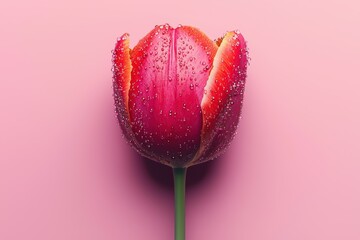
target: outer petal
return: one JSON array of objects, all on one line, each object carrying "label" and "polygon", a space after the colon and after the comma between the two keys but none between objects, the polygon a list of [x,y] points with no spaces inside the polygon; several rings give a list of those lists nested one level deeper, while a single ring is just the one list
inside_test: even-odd
[{"label": "outer petal", "polygon": [[241,34],[237,32],[229,32],[224,36],[223,40],[218,41],[220,45],[214,60],[214,66],[211,72],[209,79],[205,88],[205,93],[201,103],[201,107],[203,111],[203,123],[201,149],[194,161],[190,163],[191,165],[203,162],[215,158],[223,152],[232,139],[235,133],[241,111],[243,97],[245,84],[247,66],[248,60],[245,40]]},{"label": "outer petal", "polygon": [[139,43],[133,50],[131,54],[131,59],[133,67],[129,99],[129,110],[132,127],[135,137],[142,145],[144,149],[153,159],[172,166],[183,166],[194,157],[200,146],[200,136],[202,125],[202,115],[200,104],[205,86],[217,47],[214,43],[198,30],[190,27],[181,27],[174,29],[168,25],[158,26],[143,39]]},{"label": "outer petal", "polygon": [[128,110],[128,97],[130,86],[131,75],[132,67],[130,59],[129,36],[128,34],[124,34],[121,38],[119,38],[115,46],[113,53],[113,83],[114,97],[117,116],[118,120],[123,131],[124,135],[131,144],[138,150],[137,144],[135,140],[131,129]]},{"label": "outer petal", "polygon": [[120,104],[126,109],[128,109],[128,93],[130,88],[131,72],[132,69],[130,57],[129,36],[126,32],[122,37],[118,39],[117,43],[113,52],[113,62],[114,84],[119,88],[117,88],[119,96]]}]

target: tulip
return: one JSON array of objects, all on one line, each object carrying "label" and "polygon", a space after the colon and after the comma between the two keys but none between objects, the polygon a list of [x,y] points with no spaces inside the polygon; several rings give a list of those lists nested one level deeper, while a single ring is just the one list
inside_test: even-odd
[{"label": "tulip", "polygon": [[173,28],[167,24],[157,26],[143,38],[139,42],[134,48],[130,49],[129,35],[125,34],[118,39],[113,54],[113,87],[117,116],[124,135],[133,147],[144,157],[172,167],[174,175],[175,199],[175,240],[185,239],[184,203],[185,199],[185,179],[187,167],[214,159],[224,152],[235,134],[241,112],[248,61],[246,43],[239,31],[228,31],[224,36],[213,41],[198,29],[187,26],[181,26]]}]

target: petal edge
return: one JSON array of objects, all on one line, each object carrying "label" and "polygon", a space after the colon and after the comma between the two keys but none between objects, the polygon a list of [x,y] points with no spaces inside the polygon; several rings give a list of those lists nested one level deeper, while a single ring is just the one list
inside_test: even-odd
[{"label": "petal edge", "polygon": [[118,93],[122,102],[128,113],[128,95],[130,87],[131,75],[132,67],[130,57],[130,50],[129,45],[130,43],[129,38],[129,34],[125,33],[122,37],[118,38],[115,48],[113,52],[113,76],[114,84],[117,84],[119,92]]},{"label": "petal edge", "polygon": [[129,91],[130,87],[132,66],[130,58],[129,38],[129,34],[125,33],[118,39],[114,49],[112,58],[113,66],[113,87],[114,95],[115,109],[119,124],[122,130],[125,137],[136,150],[139,151],[138,144],[135,139],[131,127],[128,108],[129,96]]},{"label": "petal edge", "polygon": [[246,43],[242,35],[237,31],[233,31],[227,33],[223,38],[214,59],[213,68],[211,72],[205,88],[204,96],[201,103],[201,107],[203,112],[203,125],[201,139],[201,149],[196,159],[191,162],[191,166],[214,158],[221,154],[224,148],[229,144],[233,137],[235,132],[241,111],[244,90],[246,77],[246,73],[248,61],[247,54]]}]

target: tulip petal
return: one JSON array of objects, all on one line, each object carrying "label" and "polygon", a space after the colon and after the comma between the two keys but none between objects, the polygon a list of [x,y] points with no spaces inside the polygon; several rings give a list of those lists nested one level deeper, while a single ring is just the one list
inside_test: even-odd
[{"label": "tulip petal", "polygon": [[217,46],[197,29],[189,27],[180,27],[175,29],[166,24],[156,27],[136,45],[131,53],[131,60],[133,68],[131,76],[131,84],[129,94],[129,112],[135,137],[151,158],[171,166],[183,166],[194,157],[200,146],[200,139],[203,120],[200,105],[203,94],[203,90],[210,73]]},{"label": "tulip petal", "polygon": [[215,158],[223,152],[232,139],[235,133],[241,111],[242,103],[243,98],[248,60],[245,40],[239,32],[233,31],[226,34],[223,39],[217,40],[220,45],[214,60],[214,65],[209,77],[205,90],[204,96],[201,103],[201,107],[203,112],[203,117],[202,138],[200,155],[191,164],[195,164]]},{"label": "tulip petal", "polygon": [[118,92],[121,103],[119,103],[123,105],[124,109],[128,109],[128,94],[130,86],[131,74],[132,67],[131,64],[130,57],[129,38],[129,34],[125,34],[120,38],[119,38],[116,44],[115,49],[113,53],[113,64],[114,82],[118,87],[119,92]]},{"label": "tulip petal", "polygon": [[124,34],[123,36],[119,38],[115,46],[113,53],[113,83],[114,97],[117,116],[120,125],[123,131],[124,136],[134,145],[138,145],[134,140],[133,134],[131,128],[129,119],[128,104],[128,96],[130,87],[131,73],[132,67],[130,59],[129,36],[128,34]]}]

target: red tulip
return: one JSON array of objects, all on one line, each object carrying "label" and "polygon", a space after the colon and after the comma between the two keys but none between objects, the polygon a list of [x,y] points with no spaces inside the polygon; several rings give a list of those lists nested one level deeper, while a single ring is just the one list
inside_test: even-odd
[{"label": "red tulip", "polygon": [[132,50],[129,46],[129,34],[124,34],[117,42],[113,53],[114,75],[114,89],[115,103],[119,121],[124,134],[138,152],[148,158],[173,167],[186,167],[213,159],[221,154],[233,138],[238,122],[241,111],[248,60],[245,41],[242,35],[237,31],[227,32],[222,38],[212,41],[198,29],[187,26],[173,28],[166,24],[156,27],[142,39]]},{"label": "red tulip", "polygon": [[117,115],[124,134],[131,144],[139,153],[148,158],[173,167],[175,191],[175,240],[185,240],[185,183],[186,167],[210,160],[220,155],[232,140],[238,123],[242,105],[248,60],[245,40],[239,32],[235,31],[227,32],[222,38],[212,41],[198,29],[192,27],[184,26],[173,28],[166,24],[156,27],[149,33],[131,50],[129,46],[129,35],[125,34],[117,41],[113,55],[114,93]]}]

